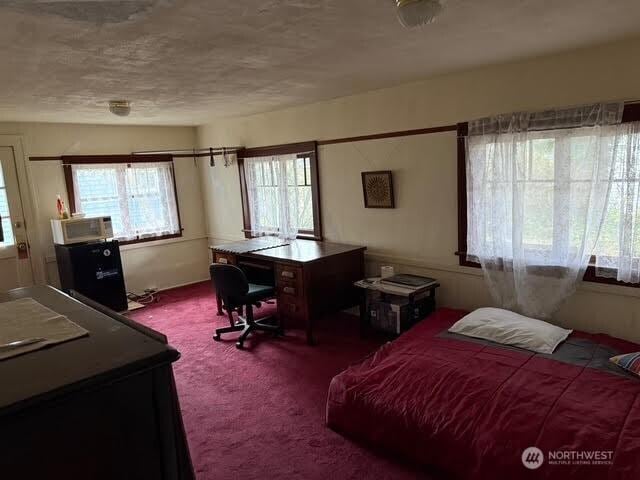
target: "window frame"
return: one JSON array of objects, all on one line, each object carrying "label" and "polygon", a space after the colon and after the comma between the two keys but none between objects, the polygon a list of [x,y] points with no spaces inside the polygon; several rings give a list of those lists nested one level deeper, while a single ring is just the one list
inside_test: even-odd
[{"label": "window frame", "polygon": [[166,162],[172,164],[171,173],[178,220],[179,233],[162,235],[119,241],[120,245],[127,245],[180,238],[183,236],[184,229],[182,224],[175,177],[175,166],[173,162],[173,155],[166,154],[148,155],[93,155],[63,156],[61,157],[65,180],[70,212],[75,212],[76,206],[76,197],[74,187],[72,168],[73,165],[125,164],[140,163],[157,163]]},{"label": "window frame", "polygon": [[[459,259],[459,266],[481,268],[480,263],[467,259],[467,207],[466,148],[466,140],[468,136],[468,122],[457,123],[457,170],[458,202],[458,250],[455,252]],[[596,259],[593,255],[582,280],[589,282],[640,288],[640,283],[626,283],[613,278],[598,276],[595,266]],[[640,103],[626,103],[623,110],[622,123],[640,121]],[[543,275],[548,274],[552,275],[558,267],[544,267],[539,267],[539,273]]]},{"label": "window frame", "polygon": [[251,218],[246,181],[245,168],[244,160],[248,158],[257,157],[263,157],[271,155],[280,155],[297,154],[299,158],[310,158],[311,191],[314,229],[308,230],[300,231],[297,237],[299,239],[304,239],[321,241],[323,239],[321,218],[320,195],[318,167],[318,150],[316,141],[297,143],[242,149],[237,154],[241,195],[243,219],[243,225],[245,238],[253,238],[251,230]]}]

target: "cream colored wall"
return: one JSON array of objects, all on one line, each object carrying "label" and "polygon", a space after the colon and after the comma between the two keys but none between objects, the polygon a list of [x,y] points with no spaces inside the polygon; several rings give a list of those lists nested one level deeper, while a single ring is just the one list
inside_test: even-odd
[{"label": "cream colored wall", "polygon": [[[208,255],[199,174],[192,159],[179,159],[174,161],[177,192],[184,231],[182,238],[125,246],[121,249],[127,290],[138,292],[151,287],[164,288],[197,281],[208,278]],[[52,156],[80,154],[123,154],[141,150],[188,149],[193,148],[196,138],[195,129],[190,127],[125,127],[69,124],[0,123],[0,134],[21,135],[27,156]],[[56,196],[59,192],[66,199],[66,189],[60,161],[26,162],[37,219],[37,233],[31,228],[30,233],[41,248],[41,255],[34,260],[44,265],[45,281],[55,285],[59,284],[49,221],[56,214],[55,203]]]},{"label": "cream colored wall", "polygon": [[[213,122],[198,129],[199,146],[222,145],[258,146],[310,140],[319,140],[449,124],[495,113],[622,99],[640,99],[640,64],[630,61],[640,50],[640,38],[595,48],[432,78],[422,82],[265,114]],[[326,240],[366,245],[369,249],[368,268],[375,273],[381,264],[395,264],[399,270],[421,272],[437,277],[443,283],[439,293],[440,304],[468,309],[492,303],[479,270],[458,266],[454,252],[457,248],[456,143],[455,132],[320,147],[319,162],[322,216]],[[556,316],[557,323],[585,330],[598,331],[640,341],[640,298],[637,289],[584,284]],[[225,168],[221,164],[212,169],[203,160],[200,165],[207,216],[208,232],[213,241],[241,238],[242,218],[237,167]],[[363,208],[360,171],[393,169],[398,208],[392,210],[370,210]]]}]

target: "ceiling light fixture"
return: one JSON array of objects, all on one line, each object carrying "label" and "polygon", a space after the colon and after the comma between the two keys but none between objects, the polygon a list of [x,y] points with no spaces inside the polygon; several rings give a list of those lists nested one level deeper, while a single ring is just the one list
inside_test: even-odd
[{"label": "ceiling light fixture", "polygon": [[109,111],[115,115],[122,117],[125,117],[129,115],[131,110],[131,103],[127,100],[110,100],[109,103]]},{"label": "ceiling light fixture", "polygon": [[410,28],[432,23],[442,9],[441,0],[396,0],[397,12],[398,19],[404,27]]}]

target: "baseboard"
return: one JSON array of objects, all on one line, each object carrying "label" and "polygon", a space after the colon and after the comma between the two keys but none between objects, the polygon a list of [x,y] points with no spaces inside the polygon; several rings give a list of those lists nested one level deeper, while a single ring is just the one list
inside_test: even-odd
[{"label": "baseboard", "polygon": [[158,289],[158,292],[162,292],[170,290],[200,283],[206,282],[211,280],[209,276],[205,278],[200,280],[191,281],[183,283],[168,287],[164,287],[160,289]]}]

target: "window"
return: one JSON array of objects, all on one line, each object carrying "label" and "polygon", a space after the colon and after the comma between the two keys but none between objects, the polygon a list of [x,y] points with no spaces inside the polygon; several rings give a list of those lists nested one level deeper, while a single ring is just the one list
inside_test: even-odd
[{"label": "window", "polygon": [[[525,196],[520,201],[524,222],[520,225],[522,244],[517,247],[524,250],[528,258],[537,258],[536,263],[542,267],[554,267],[556,258],[566,258],[567,252],[578,251],[586,240],[581,234],[586,230],[581,222],[602,219],[601,227],[590,230],[596,232],[594,254],[584,280],[630,285],[617,280],[625,262],[624,255],[630,255],[628,262],[635,275],[624,275],[625,281],[637,284],[640,261],[640,228],[637,228],[640,201],[640,133],[634,122],[640,119],[640,105],[628,104],[624,109],[621,125],[609,134],[592,135],[587,127],[542,131],[527,134],[526,141],[504,143],[470,144],[472,158],[487,157],[486,178],[479,180],[467,169],[466,148],[468,124],[460,124],[458,130],[459,249],[460,265],[479,266],[473,255],[475,236],[496,234],[495,226],[486,229],[488,233],[470,232],[467,192],[471,182],[479,182],[496,195],[501,195],[499,178],[506,178],[519,186],[513,192],[520,192]],[[511,168],[501,161],[508,158],[517,158],[512,172],[505,175],[494,175],[494,168]],[[600,211],[593,214],[578,210],[587,205]],[[512,251],[513,245],[499,245],[495,251]],[[597,169],[602,169],[602,174],[594,185],[592,176]],[[596,151],[607,160],[598,164],[594,157]],[[501,148],[516,150],[504,155],[495,154]],[[501,199],[507,209],[511,208],[508,194]],[[482,236],[488,240],[485,247],[501,240]],[[505,221],[504,229],[510,229],[514,226]],[[505,239],[513,238],[508,234],[504,234]],[[475,204],[474,208],[488,208]],[[491,203],[491,208],[501,204]]]},{"label": "window", "polygon": [[263,235],[276,235],[291,237],[322,239],[318,195],[318,185],[316,147],[315,143],[299,144],[243,150],[239,155],[239,163],[245,231],[247,237]]},{"label": "window", "polygon": [[173,164],[169,157],[159,157],[164,161],[152,161],[152,158],[107,156],[105,157],[62,157],[65,168],[71,210],[91,216],[111,216],[115,238],[125,243],[157,240],[182,236],[174,179]]},{"label": "window", "polygon": [[10,216],[7,192],[1,162],[0,165],[0,208],[1,230],[3,234],[0,238],[0,248],[11,246],[15,244]]}]

